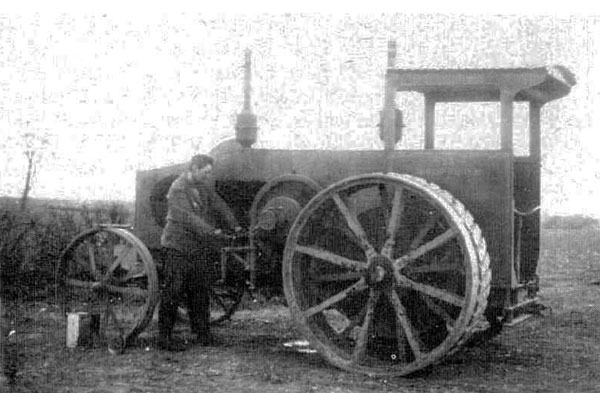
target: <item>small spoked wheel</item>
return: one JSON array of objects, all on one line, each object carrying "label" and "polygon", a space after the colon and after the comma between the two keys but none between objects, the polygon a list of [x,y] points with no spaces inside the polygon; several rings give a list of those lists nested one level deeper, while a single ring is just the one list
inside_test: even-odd
[{"label": "small spoked wheel", "polygon": [[[219,326],[230,320],[233,315],[238,308],[243,298],[245,290],[245,286],[242,282],[238,284],[214,284],[210,289],[210,324],[213,326]],[[178,310],[178,317],[183,321],[188,322],[189,320],[188,310],[180,307]]]},{"label": "small spoked wheel", "polygon": [[229,320],[240,305],[245,291],[245,285],[242,281],[237,283],[227,284],[216,284],[211,287],[211,314],[210,321],[211,325],[219,325]]},{"label": "small spoked wheel", "polygon": [[[229,259],[225,261],[219,260],[215,260],[212,269],[209,273],[209,278],[210,286],[209,290],[210,300],[210,325],[217,326],[229,321],[240,305],[247,289],[246,276],[244,269],[244,262],[241,256],[237,255],[236,250],[230,251],[228,255]],[[178,307],[178,315],[181,320],[187,322],[189,321],[188,309],[184,307]],[[222,263],[226,261],[226,278],[223,279]],[[220,276],[218,272],[222,272]]]},{"label": "small spoked wheel", "polygon": [[[227,285],[221,285],[215,284],[210,289],[210,324],[214,326],[218,326],[230,320],[233,315],[238,308],[243,298],[245,286],[241,285],[237,286]],[[180,307],[178,310],[178,316],[183,321],[189,321],[188,310]]]},{"label": "small spoked wheel", "polygon": [[215,264],[215,269],[221,272],[220,279],[213,282],[210,289],[211,303],[211,310],[210,321],[211,325],[218,325],[230,319],[239,306],[243,298],[247,288],[247,276],[245,268],[248,249],[245,245],[245,237],[241,236],[230,240],[230,247],[221,248],[221,260]]},{"label": "small spoked wheel", "polygon": [[405,375],[430,365],[456,349],[476,331],[485,326],[484,317],[490,283],[489,258],[481,231],[463,205],[444,190],[419,178],[396,174],[369,174],[344,179],[322,191],[302,210],[289,233],[283,259],[283,276],[286,298],[293,318],[311,344],[332,364],[346,370],[373,375]]},{"label": "small spoked wheel", "polygon": [[93,328],[104,343],[113,345],[117,343],[124,346],[130,344],[135,337],[144,330],[150,321],[159,298],[158,278],[155,265],[147,248],[134,235],[124,228],[102,226],[85,231],[76,237],[67,247],[63,253],[56,272],[57,298],[65,313],[87,312],[97,326]]}]

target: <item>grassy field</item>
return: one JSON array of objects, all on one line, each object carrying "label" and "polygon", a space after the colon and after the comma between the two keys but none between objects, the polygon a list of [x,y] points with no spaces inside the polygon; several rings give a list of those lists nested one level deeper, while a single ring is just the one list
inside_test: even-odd
[{"label": "grassy field", "polygon": [[[156,350],[151,343],[157,325],[151,324],[140,343],[120,356],[113,356],[103,348],[80,348],[69,350],[65,348],[65,322],[49,299],[22,303],[10,311],[17,334],[18,363],[17,384],[11,388],[16,392],[213,392],[372,392],[376,391],[437,392],[600,392],[600,226],[593,223],[582,227],[555,227],[543,230],[540,266],[541,299],[548,308],[542,316],[505,330],[497,337],[480,345],[466,348],[449,357],[442,363],[408,378],[371,378],[336,370],[314,353],[296,351],[283,344],[300,338],[292,325],[286,308],[279,304],[269,304],[236,313],[232,321],[215,331],[225,344],[216,348],[193,348],[183,353],[172,354]],[[181,326],[182,334],[186,334],[187,326]]]}]

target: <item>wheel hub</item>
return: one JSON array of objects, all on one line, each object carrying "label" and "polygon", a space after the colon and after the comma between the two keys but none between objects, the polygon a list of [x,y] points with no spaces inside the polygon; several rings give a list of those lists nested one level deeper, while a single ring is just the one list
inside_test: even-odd
[{"label": "wheel hub", "polygon": [[381,255],[377,255],[369,261],[369,265],[365,272],[365,279],[368,285],[372,287],[383,288],[391,286],[393,283],[393,265],[390,259]]}]

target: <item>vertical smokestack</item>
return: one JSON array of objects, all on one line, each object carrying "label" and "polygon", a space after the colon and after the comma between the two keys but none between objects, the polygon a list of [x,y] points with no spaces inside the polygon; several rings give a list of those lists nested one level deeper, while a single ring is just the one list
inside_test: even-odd
[{"label": "vertical smokestack", "polygon": [[395,68],[396,62],[396,58],[397,50],[396,41],[391,39],[388,42],[388,53],[387,64],[387,68]]},{"label": "vertical smokestack", "polygon": [[251,111],[251,50],[246,49],[244,55],[245,55],[244,64],[244,104],[243,111]]},{"label": "vertical smokestack", "polygon": [[238,114],[235,128],[236,130],[236,140],[244,147],[251,147],[256,142],[257,136],[257,120],[256,115],[252,114],[251,101],[251,51],[247,49],[245,50],[244,73],[244,102],[242,112]]}]

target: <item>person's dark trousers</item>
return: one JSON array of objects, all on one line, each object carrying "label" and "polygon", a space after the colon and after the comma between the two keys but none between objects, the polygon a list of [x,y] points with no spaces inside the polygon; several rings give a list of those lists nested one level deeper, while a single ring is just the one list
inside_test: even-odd
[{"label": "person's dark trousers", "polygon": [[178,306],[186,304],[192,332],[201,340],[210,340],[210,284],[214,277],[214,264],[219,256],[219,249],[208,242],[199,242],[198,248],[186,253],[170,248],[163,249],[163,281],[162,296],[159,311],[159,335],[161,339],[170,339],[177,316],[177,310]]}]

